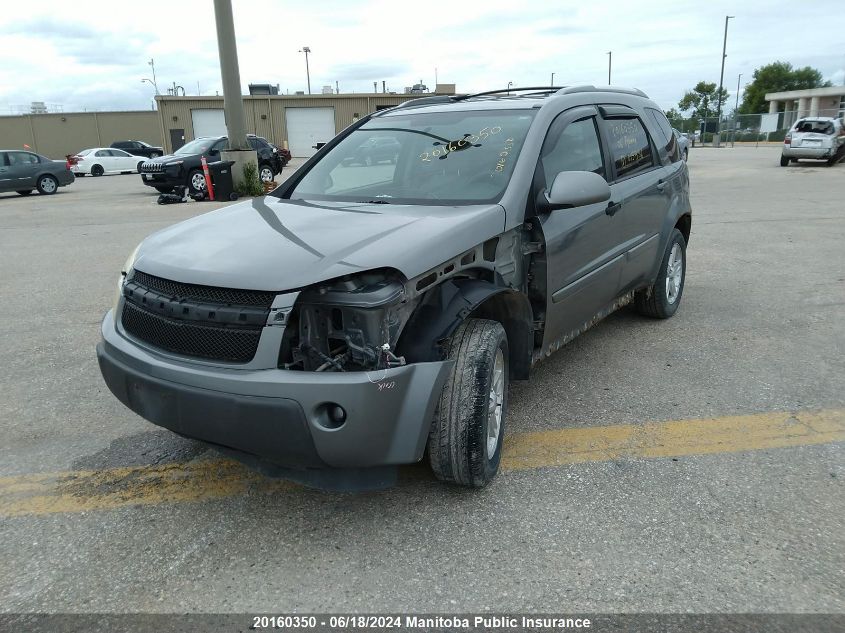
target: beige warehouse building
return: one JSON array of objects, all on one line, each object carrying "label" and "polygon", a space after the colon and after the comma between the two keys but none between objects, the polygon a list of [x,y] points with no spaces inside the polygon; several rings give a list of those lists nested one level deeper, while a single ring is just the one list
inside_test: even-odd
[{"label": "beige warehouse building", "polygon": [[[200,136],[226,135],[222,96],[194,96],[178,97],[161,95],[156,97],[158,111],[59,113],[0,116],[0,149],[30,148],[35,152],[58,159],[86,148],[108,146],[114,141],[132,139],[163,147],[167,153]],[[307,157],[314,153],[313,144],[326,141],[359,118],[374,111],[395,106],[408,100],[434,94],[455,94],[455,84],[438,84],[436,93],[418,94],[390,94],[386,93],[243,96],[247,130],[280,146],[287,146],[295,157]]]},{"label": "beige warehouse building", "polygon": [[[287,146],[294,157],[309,157],[316,151],[312,145],[326,141],[361,117],[378,110],[393,107],[411,99],[430,94],[406,94],[367,93],[357,94],[267,95],[243,96],[247,131],[262,137],[280,146]],[[157,100],[165,149],[170,153],[186,142],[202,136],[226,135],[226,130],[222,97],[187,97],[157,96]],[[451,84],[440,84],[435,94],[455,94],[455,87]]]}]

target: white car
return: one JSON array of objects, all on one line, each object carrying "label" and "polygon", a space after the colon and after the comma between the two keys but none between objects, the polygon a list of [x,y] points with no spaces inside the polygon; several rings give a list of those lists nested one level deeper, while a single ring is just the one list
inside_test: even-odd
[{"label": "white car", "polygon": [[93,176],[100,176],[104,174],[121,173],[139,173],[141,164],[149,159],[142,156],[135,156],[120,149],[110,148],[92,148],[83,150],[68,159],[71,164],[71,171],[78,176],[89,174]]},{"label": "white car", "polygon": [[839,119],[824,117],[807,117],[797,121],[786,135],[784,142],[780,163],[783,167],[788,166],[790,162],[796,162],[800,159],[813,159],[826,161],[829,166],[833,166],[845,153],[845,129]]}]

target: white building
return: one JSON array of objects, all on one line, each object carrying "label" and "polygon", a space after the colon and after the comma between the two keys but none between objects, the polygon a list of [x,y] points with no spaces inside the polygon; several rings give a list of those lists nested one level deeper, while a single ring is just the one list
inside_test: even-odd
[{"label": "white building", "polygon": [[810,116],[845,118],[845,86],[833,86],[829,87],[769,93],[765,94],[765,100],[769,102],[769,113],[773,114],[783,111],[787,120],[784,124],[790,124],[800,118]]}]

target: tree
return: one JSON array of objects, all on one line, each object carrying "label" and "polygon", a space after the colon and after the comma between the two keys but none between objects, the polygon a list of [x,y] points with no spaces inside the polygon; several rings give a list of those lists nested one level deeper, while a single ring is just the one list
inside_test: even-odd
[{"label": "tree", "polygon": [[759,68],[754,71],[752,81],[746,85],[743,100],[739,110],[743,114],[755,114],[764,112],[766,108],[765,93],[807,89],[830,86],[830,82],[824,82],[821,72],[809,66],[794,69],[790,63],[778,61]]},{"label": "tree", "polygon": [[[717,105],[718,91],[715,83],[700,81],[696,85],[691,91],[687,91],[679,102],[678,106],[680,110],[684,112],[692,110],[691,116],[695,118],[706,118],[710,116],[715,116],[717,111]],[[721,100],[723,107],[729,96],[728,91],[722,87]]]},{"label": "tree", "polygon": [[681,121],[683,117],[675,108],[671,108],[665,112],[665,115],[670,122]]}]

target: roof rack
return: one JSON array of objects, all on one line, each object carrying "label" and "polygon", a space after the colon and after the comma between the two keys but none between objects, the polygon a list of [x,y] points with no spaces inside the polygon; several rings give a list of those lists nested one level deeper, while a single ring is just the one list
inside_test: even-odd
[{"label": "roof rack", "polygon": [[514,87],[476,93],[461,95],[454,97],[454,101],[460,101],[476,97],[485,96],[498,95],[503,93],[508,94],[529,91],[534,91],[533,93],[524,95],[514,95],[517,96],[531,96],[543,94],[552,94],[560,90],[560,87],[542,86],[536,86],[534,87],[524,87],[518,88]]},{"label": "roof rack", "polygon": [[[432,96],[410,99],[391,108],[388,110],[393,110],[405,108],[422,106],[440,103],[448,103],[454,101],[455,97],[451,95],[432,95]],[[385,109],[373,114],[379,116],[381,112],[385,112],[389,109]]]},{"label": "roof rack", "polygon": [[641,90],[634,88],[630,88],[607,86],[597,87],[593,85],[579,85],[560,89],[556,94],[570,94],[586,92],[604,92],[629,94],[648,98],[648,95]]}]

